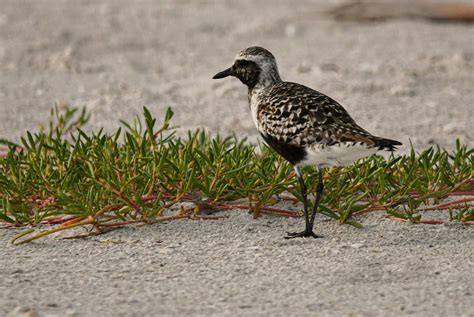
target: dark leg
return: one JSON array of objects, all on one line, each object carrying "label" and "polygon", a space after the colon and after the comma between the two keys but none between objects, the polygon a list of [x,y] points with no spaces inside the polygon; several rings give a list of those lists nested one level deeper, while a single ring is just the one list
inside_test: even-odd
[{"label": "dark leg", "polygon": [[307,237],[311,236],[317,239],[317,237],[312,230],[314,219],[313,214],[310,221],[308,209],[307,190],[303,177],[298,167],[295,166],[295,171],[299,181],[301,193],[303,201],[304,212],[305,222],[305,231],[297,233],[295,232],[287,232],[288,235],[284,238],[289,239],[299,237]]},{"label": "dark leg", "polygon": [[309,216],[308,207],[307,192],[307,188],[305,184],[304,179],[299,168],[295,166],[295,168],[300,186],[301,193],[303,200],[305,223],[306,228],[308,228],[310,224],[310,220]]},{"label": "dark leg", "polygon": [[323,181],[323,169],[320,167],[318,167],[318,182],[316,196],[315,201],[313,205],[313,208],[310,223],[311,228],[315,227],[314,226],[315,215],[316,215],[321,196],[324,188]]}]

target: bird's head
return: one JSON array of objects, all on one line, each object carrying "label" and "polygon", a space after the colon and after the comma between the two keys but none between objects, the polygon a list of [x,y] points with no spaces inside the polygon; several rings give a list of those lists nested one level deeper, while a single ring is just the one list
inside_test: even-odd
[{"label": "bird's head", "polygon": [[238,53],[231,67],[213,76],[213,79],[219,79],[231,76],[237,77],[241,82],[249,87],[249,89],[267,87],[277,82],[281,81],[278,71],[276,61],[272,53],[261,47],[254,46],[245,49]]}]

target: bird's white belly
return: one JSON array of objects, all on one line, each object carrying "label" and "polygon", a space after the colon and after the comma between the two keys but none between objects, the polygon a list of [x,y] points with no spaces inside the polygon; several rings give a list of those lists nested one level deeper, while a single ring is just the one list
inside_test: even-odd
[{"label": "bird's white belly", "polygon": [[297,165],[301,166],[346,166],[364,157],[369,156],[377,152],[377,148],[368,148],[367,146],[351,143],[340,143],[333,146],[326,146],[316,145],[307,148],[307,157]]},{"label": "bird's white belly", "polygon": [[250,96],[249,100],[250,108],[252,116],[253,121],[258,131],[259,130],[260,131],[258,119],[258,113],[257,115],[258,109],[258,100],[257,102],[259,90],[253,90]]}]

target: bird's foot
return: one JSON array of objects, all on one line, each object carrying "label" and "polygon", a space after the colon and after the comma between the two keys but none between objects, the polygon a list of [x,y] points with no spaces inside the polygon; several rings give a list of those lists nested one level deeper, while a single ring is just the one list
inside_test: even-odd
[{"label": "bird's foot", "polygon": [[321,238],[322,236],[317,235],[312,231],[306,230],[298,233],[296,232],[287,232],[287,236],[283,237],[286,239],[291,239],[299,237],[306,237]]}]

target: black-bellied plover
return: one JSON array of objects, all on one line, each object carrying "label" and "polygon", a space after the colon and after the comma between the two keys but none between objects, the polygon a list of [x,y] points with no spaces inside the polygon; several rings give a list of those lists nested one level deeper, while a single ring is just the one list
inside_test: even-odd
[{"label": "black-bellied plover", "polygon": [[[304,210],[305,222],[305,230],[298,233],[289,233],[285,238],[306,237],[318,237],[313,231],[315,217],[323,190],[323,166],[342,166],[349,165],[359,159],[373,154],[379,150],[395,151],[400,142],[375,136],[360,127],[340,104],[331,98],[319,92],[300,84],[282,81],[279,74],[275,58],[268,50],[260,47],[249,47],[238,53],[231,67],[215,75],[212,79],[218,79],[233,76],[238,78],[244,84],[248,86],[248,97],[253,120],[259,132],[268,145],[293,165],[300,184]],[[318,172],[318,182],[316,196],[311,215],[308,211],[307,189],[300,168],[307,165],[317,166]]]}]

